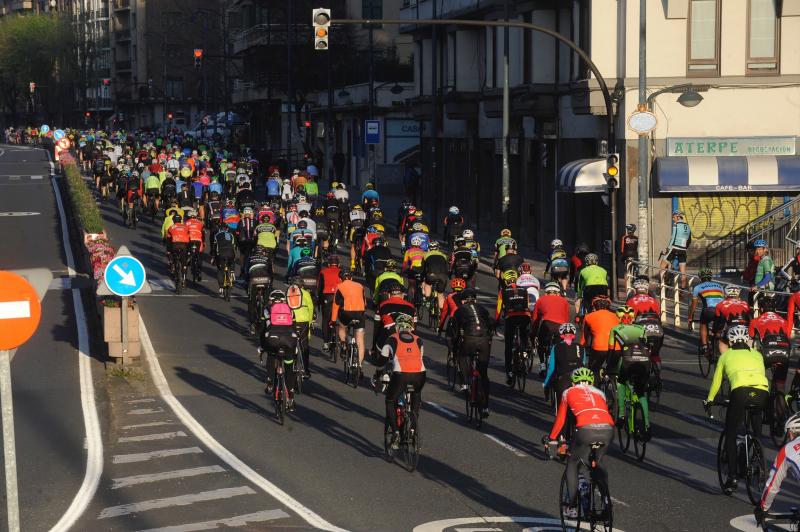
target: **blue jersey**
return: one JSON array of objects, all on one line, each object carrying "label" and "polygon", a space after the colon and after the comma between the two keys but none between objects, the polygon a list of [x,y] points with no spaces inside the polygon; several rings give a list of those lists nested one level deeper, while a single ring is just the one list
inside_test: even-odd
[{"label": "blue jersey", "polygon": [[290,251],[288,257],[287,271],[291,272],[293,271],[293,267],[297,261],[301,258],[303,250],[308,248],[303,248],[299,246],[294,246]]},{"label": "blue jersey", "polygon": [[414,232],[409,235],[408,243],[410,243],[414,238],[419,237],[421,240],[420,248],[427,252],[429,248],[430,241],[430,237],[427,233],[421,232]]},{"label": "blue jersey", "polygon": [[681,221],[674,224],[672,228],[672,232],[669,247],[684,250],[688,247],[691,236],[691,231],[689,225],[685,222]]},{"label": "blue jersey", "polygon": [[176,193],[180,193],[185,185],[185,181],[184,181],[180,179],[176,179],[175,182]]},{"label": "blue jersey", "polygon": [[209,192],[218,192],[216,193],[222,194],[223,190],[222,186],[219,182],[215,181],[209,184]]},{"label": "blue jersey", "polygon": [[203,184],[199,181],[196,181],[192,183],[192,190],[193,194],[196,199],[200,199],[202,196],[205,188]]},{"label": "blue jersey", "polygon": [[695,286],[692,293],[693,297],[701,299],[703,303],[703,308],[713,308],[724,299],[724,290],[721,284],[714,281],[706,281]]},{"label": "blue jersey", "polygon": [[366,200],[378,200],[379,198],[379,194],[374,190],[368,190],[363,193],[361,197],[361,201],[362,203]]},{"label": "blue jersey", "polygon": [[267,196],[280,196],[282,183],[276,179],[269,179],[266,184],[267,192]]}]

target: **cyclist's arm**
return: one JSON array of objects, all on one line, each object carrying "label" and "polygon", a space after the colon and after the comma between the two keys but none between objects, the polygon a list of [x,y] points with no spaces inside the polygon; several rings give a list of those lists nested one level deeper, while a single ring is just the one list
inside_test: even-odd
[{"label": "cyclist's arm", "polygon": [[331,320],[332,322],[336,322],[338,318],[339,307],[344,304],[344,299],[341,292],[337,289],[334,296],[332,309]]},{"label": "cyclist's arm", "polygon": [[707,397],[707,401],[712,402],[716,396],[722,383],[724,374],[724,369],[726,358],[727,351],[720,358],[717,364],[716,368],[709,392]]},{"label": "cyclist's arm", "polygon": [[584,271],[582,270],[578,277],[577,281],[576,294],[579,299],[583,297],[583,291],[585,287],[584,285],[585,283]]},{"label": "cyclist's arm", "polygon": [[555,347],[551,347],[550,352],[548,358],[548,368],[546,376],[543,385],[546,388],[550,386],[550,383],[555,373]]},{"label": "cyclist's arm", "polygon": [[787,337],[791,338],[793,329],[794,316],[796,303],[794,293],[789,299],[788,303],[786,332]]},{"label": "cyclist's arm", "polygon": [[555,440],[560,433],[565,423],[569,406],[565,396],[566,391],[559,405],[555,421],[550,433],[549,438],[551,440]]},{"label": "cyclist's arm", "polygon": [[786,459],[786,446],[783,446],[780,450],[774,462],[761,497],[760,505],[763,510],[767,511],[771,506],[774,499],[780,490],[780,487],[788,472],[790,461]]},{"label": "cyclist's arm", "polygon": [[693,297],[690,306],[690,307],[688,315],[688,321],[692,322],[693,320],[696,309],[699,299],[698,297],[694,296]]},{"label": "cyclist's arm", "polygon": [[503,306],[503,301],[502,292],[499,292],[497,298],[496,309],[495,322],[498,322],[500,317]]}]

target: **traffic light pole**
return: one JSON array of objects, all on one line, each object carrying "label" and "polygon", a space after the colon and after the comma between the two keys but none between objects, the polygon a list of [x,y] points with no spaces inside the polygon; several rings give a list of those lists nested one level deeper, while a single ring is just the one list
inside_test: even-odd
[{"label": "traffic light pole", "polygon": [[18,496],[18,486],[15,447],[15,437],[11,382],[10,363],[11,354],[9,350],[0,350],[0,408],[2,412],[2,426],[7,512],[8,531],[13,532],[20,532],[20,522]]}]

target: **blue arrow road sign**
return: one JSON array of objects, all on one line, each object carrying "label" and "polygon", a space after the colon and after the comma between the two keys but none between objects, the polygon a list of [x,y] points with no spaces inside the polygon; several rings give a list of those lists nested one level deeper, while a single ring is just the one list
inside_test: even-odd
[{"label": "blue arrow road sign", "polygon": [[63,130],[58,129],[54,131],[53,136],[56,141],[63,139],[65,136],[65,134]]},{"label": "blue arrow road sign", "polygon": [[365,120],[365,144],[381,144],[381,124],[380,120]]},{"label": "blue arrow road sign", "polygon": [[47,134],[50,130],[49,126],[45,124],[41,126],[40,131],[43,134]]},{"label": "blue arrow road sign", "polygon": [[117,256],[108,263],[104,273],[106,285],[111,292],[122,297],[126,297],[134,295],[140,291],[146,282],[146,274],[143,264],[137,259],[130,256]]}]

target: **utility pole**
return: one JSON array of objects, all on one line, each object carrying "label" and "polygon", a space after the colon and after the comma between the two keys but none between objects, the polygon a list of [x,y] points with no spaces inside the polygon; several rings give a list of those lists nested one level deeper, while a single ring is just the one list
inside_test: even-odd
[{"label": "utility pole", "polygon": [[[368,31],[369,45],[369,107],[368,112],[370,121],[374,119],[375,92],[374,83],[374,28],[371,24]],[[375,180],[375,145],[371,143],[368,147],[368,180]]]},{"label": "utility pole", "polygon": [[[435,198],[432,205],[434,214],[433,219],[434,223],[438,223],[439,217],[439,195],[438,191],[442,188],[440,182],[441,178],[438,174],[438,151],[439,121],[438,75],[438,25],[432,25],[432,40],[431,51],[432,55],[431,64],[432,71],[431,80],[432,109],[431,132],[431,155],[432,159],[431,168],[431,175],[429,181],[431,187],[433,187],[432,194]],[[437,19],[437,1],[432,1],[432,18]]]},{"label": "utility pole", "polygon": [[[639,261],[644,264],[649,264],[649,218],[648,206],[649,186],[648,163],[649,154],[648,143],[648,135],[640,134],[638,140],[638,231],[639,235],[638,252]],[[640,0],[639,27],[640,31],[639,40],[639,70],[638,74],[639,110],[647,110],[647,103],[646,86],[647,82],[646,65],[646,6],[647,0]]]},{"label": "utility pole", "polygon": [[329,50],[327,54],[327,66],[328,88],[326,118],[325,133],[326,155],[325,162],[326,166],[325,171],[325,175],[330,183],[334,182],[333,171],[333,162],[332,158],[333,144],[333,102],[334,94],[332,69],[332,52]]},{"label": "utility pole", "polygon": [[295,0],[287,0],[288,7],[287,8],[287,96],[287,156],[290,168],[293,164],[293,151],[292,147],[293,143],[292,123],[293,117],[292,109],[293,101],[293,45],[293,5]]},{"label": "utility pole", "polygon": [[[506,26],[504,30],[503,92],[502,141],[502,209],[503,219],[506,226],[510,226],[511,218],[509,206],[510,202],[510,179],[509,156],[509,108],[510,104],[509,99],[509,60],[510,38],[510,28]],[[510,17],[510,4],[509,0],[505,0],[504,13],[505,22],[508,22]]]}]

